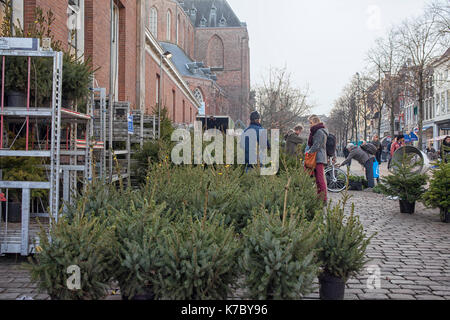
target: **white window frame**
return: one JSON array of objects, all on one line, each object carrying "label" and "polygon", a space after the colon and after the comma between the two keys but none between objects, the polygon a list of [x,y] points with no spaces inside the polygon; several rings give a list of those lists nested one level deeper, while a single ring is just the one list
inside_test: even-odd
[{"label": "white window frame", "polygon": [[[78,4],[70,4],[70,0],[68,0],[68,6],[67,10],[68,18],[68,28],[74,27],[74,29],[69,29],[68,42],[69,47],[75,51],[77,57],[82,57],[84,54],[84,0],[77,0]],[[75,32],[72,31],[75,30]]]},{"label": "white window frame", "polygon": [[157,38],[158,26],[158,11],[155,6],[150,9],[149,24],[149,28],[151,33]]},{"label": "white window frame", "polygon": [[167,11],[166,20],[166,40],[171,41],[171,18],[172,14],[171,14],[170,10]]}]

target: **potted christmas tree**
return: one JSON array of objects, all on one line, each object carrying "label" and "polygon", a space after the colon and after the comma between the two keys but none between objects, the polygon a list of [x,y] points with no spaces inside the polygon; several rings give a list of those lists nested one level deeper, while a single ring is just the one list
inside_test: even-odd
[{"label": "potted christmas tree", "polygon": [[[22,157],[7,157],[2,159],[3,181],[28,181],[33,182],[46,181],[45,171],[42,166],[42,160],[38,158]],[[18,189],[11,189],[8,193],[8,222],[15,223],[20,223],[22,214],[22,192]],[[24,150],[26,142],[24,137],[17,139],[14,145],[11,149],[14,150]],[[48,190],[32,190],[31,194],[33,198],[45,198],[48,194]],[[2,217],[5,222],[6,220],[6,204],[2,206]],[[13,138],[12,133],[9,133],[10,138]]]},{"label": "potted christmas tree", "polygon": [[349,278],[359,273],[368,261],[365,255],[367,247],[374,235],[367,238],[362,225],[358,218],[354,213],[354,204],[352,207],[350,216],[345,217],[344,213],[344,209],[349,198],[348,194],[344,194],[343,198],[335,207],[328,206],[323,225],[321,227],[321,239],[319,243],[318,258],[322,271],[319,276],[320,290],[320,300],[343,300],[345,291],[345,284]]},{"label": "potted christmas tree", "polygon": [[428,178],[426,174],[415,173],[414,168],[421,163],[414,162],[414,155],[410,155],[404,152],[402,161],[392,162],[393,174],[385,177],[381,179],[380,187],[379,187],[382,193],[389,196],[399,197],[400,207],[401,213],[406,213],[413,214],[415,211],[415,202],[421,198],[425,191],[425,187]]},{"label": "potted christmas tree", "polygon": [[450,216],[449,212],[450,206],[450,163],[446,163],[442,162],[437,170],[433,170],[433,177],[430,183],[430,187],[425,193],[422,198],[423,203],[428,207],[439,208],[441,212],[441,221],[446,223],[450,223]]}]

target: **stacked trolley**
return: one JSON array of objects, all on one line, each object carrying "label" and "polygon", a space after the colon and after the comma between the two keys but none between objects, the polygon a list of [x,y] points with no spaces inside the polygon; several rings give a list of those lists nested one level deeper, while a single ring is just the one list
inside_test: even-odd
[{"label": "stacked trolley", "polygon": [[[35,157],[50,160],[50,165],[42,165],[46,169],[48,181],[3,181],[2,176],[2,169],[0,165],[0,201],[0,209],[6,213],[5,219],[0,219],[0,254],[11,253],[19,253],[25,256],[33,252],[39,229],[36,217],[40,217],[41,222],[46,221],[45,227],[50,227],[52,220],[57,221],[60,213],[60,203],[61,195],[65,202],[69,202],[76,188],[76,180],[80,173],[84,178],[85,182],[90,179],[91,154],[89,148],[79,149],[74,141],[77,137],[69,132],[69,126],[74,133],[79,124],[83,125],[86,131],[92,124],[93,119],[91,115],[78,112],[62,107],[62,81],[63,53],[41,49],[39,39],[17,38],[0,38],[0,55],[2,70],[1,106],[0,115],[0,164],[7,157]],[[28,67],[28,75],[27,98],[26,106],[10,107],[5,105],[5,60],[11,57],[27,57]],[[52,93],[50,107],[30,107],[30,98],[31,60],[36,57],[53,59]],[[6,120],[10,124],[18,124],[25,128],[26,140],[26,150],[15,150],[10,143],[3,138],[6,131],[5,124]],[[21,223],[8,223],[8,194],[10,189],[20,189],[22,194]],[[41,206],[42,212],[30,212],[31,194],[32,189],[38,189],[49,190],[48,207]],[[37,143],[37,149],[29,146],[30,124],[42,127],[47,123],[47,138],[45,144]],[[62,141],[64,136],[63,125],[66,125],[66,147],[61,148]],[[90,135],[86,134],[86,146],[90,145]],[[60,194],[61,173],[63,177],[63,190]]]}]

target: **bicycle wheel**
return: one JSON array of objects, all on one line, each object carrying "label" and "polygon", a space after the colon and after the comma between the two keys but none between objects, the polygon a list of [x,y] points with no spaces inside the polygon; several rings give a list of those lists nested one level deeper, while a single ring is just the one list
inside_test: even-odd
[{"label": "bicycle wheel", "polygon": [[327,185],[328,191],[336,193],[342,192],[346,188],[347,184],[347,175],[343,170],[335,168],[330,168],[325,171],[325,176],[327,181]]}]

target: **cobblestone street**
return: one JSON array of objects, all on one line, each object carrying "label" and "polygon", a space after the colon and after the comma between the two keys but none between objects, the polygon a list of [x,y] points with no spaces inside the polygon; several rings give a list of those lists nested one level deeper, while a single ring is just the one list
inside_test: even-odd
[{"label": "cobblestone street", "polygon": [[[367,192],[349,192],[352,196],[347,209],[350,210],[351,202],[355,202],[355,209],[366,229],[369,234],[378,232],[368,248],[369,265],[378,266],[381,276],[379,289],[371,290],[368,286],[368,279],[370,275],[367,269],[357,278],[348,280],[345,299],[353,300],[358,299],[429,299],[450,300],[450,225],[440,222],[438,209],[427,209],[420,203],[416,203],[416,213],[412,215],[400,213],[398,201],[388,200],[385,196]],[[47,295],[38,292],[35,285],[30,283],[29,274],[20,266],[26,259],[14,256],[0,257],[0,299],[16,299],[25,296],[35,299],[48,299]],[[352,164],[351,172],[362,174],[359,164]],[[307,299],[319,299],[318,287]],[[340,194],[331,194],[330,198],[335,202],[340,198]],[[118,299],[118,295],[108,299]],[[382,172],[386,170],[383,163]]]}]

